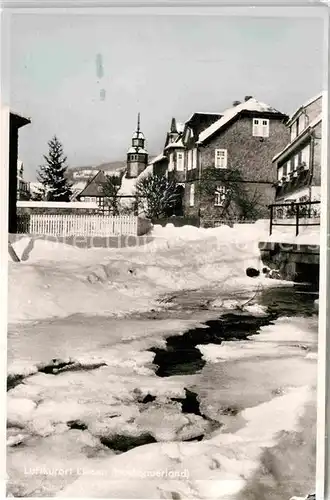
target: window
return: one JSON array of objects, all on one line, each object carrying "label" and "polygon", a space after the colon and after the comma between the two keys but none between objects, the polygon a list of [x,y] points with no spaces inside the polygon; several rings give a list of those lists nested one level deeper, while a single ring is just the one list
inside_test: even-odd
[{"label": "window", "polygon": [[308,144],[301,152],[301,159],[302,163],[305,163],[307,167],[309,167],[310,157],[310,148]]},{"label": "window", "polygon": [[287,174],[287,163],[285,163],[282,168],[283,168],[283,176],[286,176]]},{"label": "window", "polygon": [[253,131],[252,129],[253,136],[260,137],[268,137],[269,135],[269,119],[263,119],[257,118],[259,119],[254,118],[253,121]]},{"label": "window", "polygon": [[299,156],[298,154],[294,156],[294,170],[298,170],[297,169],[299,165]]},{"label": "window", "polygon": [[278,180],[281,180],[283,176],[283,166],[282,166],[278,168],[277,176]]},{"label": "window", "polygon": [[174,156],[172,152],[169,156],[169,164],[168,169],[169,171],[173,171],[174,169],[174,160],[173,156]]},{"label": "window", "polygon": [[198,168],[197,167],[197,150],[195,147],[192,151],[192,169]]},{"label": "window", "polygon": [[225,149],[216,149],[215,152],[215,168],[227,168],[227,150]]},{"label": "window", "polygon": [[193,207],[195,202],[195,185],[193,184],[191,184],[190,188],[190,192],[189,203],[190,207]]},{"label": "window", "polygon": [[288,175],[291,171],[291,162],[290,159],[287,163],[287,168],[286,172]]},{"label": "window", "polygon": [[295,139],[296,135],[296,123],[293,123],[291,126],[290,132],[291,134],[291,142]]},{"label": "window", "polygon": [[188,150],[187,165],[187,169],[190,170],[192,169],[192,150]]},{"label": "window", "polygon": [[177,155],[177,171],[184,171],[184,153],[180,152],[178,152]]},{"label": "window", "polygon": [[217,206],[223,206],[224,203],[226,198],[226,190],[225,186],[219,186],[216,188],[215,195],[215,200],[214,205]]}]

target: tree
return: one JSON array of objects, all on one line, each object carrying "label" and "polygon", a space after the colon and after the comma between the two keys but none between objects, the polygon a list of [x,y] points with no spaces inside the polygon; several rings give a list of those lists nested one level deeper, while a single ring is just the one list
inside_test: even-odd
[{"label": "tree", "polygon": [[49,201],[69,201],[72,194],[71,186],[65,175],[67,167],[66,162],[67,158],[64,154],[62,145],[55,135],[48,143],[49,150],[48,155],[44,155],[45,164],[40,167],[38,174],[38,181],[42,183],[45,191],[46,199]]},{"label": "tree", "polygon": [[112,175],[107,177],[106,183],[103,186],[103,193],[106,199],[107,206],[111,208],[113,215],[119,215],[119,206],[118,193],[121,187],[122,175],[118,176]]},{"label": "tree", "polygon": [[241,219],[257,219],[261,214],[260,194],[257,189],[250,193],[245,189],[240,172],[236,169],[224,170],[226,169],[217,169],[213,167],[209,167],[203,171],[197,188],[201,198],[206,201],[214,204],[216,190],[222,187],[223,197],[220,216],[225,217],[237,217]]},{"label": "tree", "polygon": [[169,181],[164,174],[156,173],[157,174],[151,173],[139,180],[136,185],[135,193],[139,207],[142,207],[145,213],[148,218],[155,219],[172,215],[174,207],[175,207],[178,200],[179,193],[177,189],[176,181]]}]

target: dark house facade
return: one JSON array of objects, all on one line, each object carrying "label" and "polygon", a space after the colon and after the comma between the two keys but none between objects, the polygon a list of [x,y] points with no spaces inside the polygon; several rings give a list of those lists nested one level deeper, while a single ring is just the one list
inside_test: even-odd
[{"label": "dark house facade", "polygon": [[[183,136],[183,140],[186,148],[185,157],[186,176],[184,206],[185,216],[200,216],[202,222],[221,220],[229,217],[226,207],[227,187],[219,182],[214,185],[214,195],[211,199],[200,194],[199,185],[206,169],[215,169],[225,172],[235,171],[239,173],[241,187],[248,197],[256,199],[258,204],[258,217],[268,217],[268,205],[274,201],[275,194],[274,185],[276,178],[276,169],[272,164],[272,159],[275,153],[283,148],[289,137],[289,132],[285,124],[288,117],[284,114],[268,105],[260,102],[248,95],[242,103],[235,102],[233,107],[221,114],[219,118],[210,125],[204,128],[202,123],[187,122]],[[242,216],[238,207],[233,207],[233,212],[238,218]]]},{"label": "dark house facade", "polygon": [[17,199],[17,193],[18,177],[17,173],[18,157],[18,149],[19,129],[26,125],[30,124],[32,122],[27,118],[23,117],[15,113],[10,112],[9,121],[9,193],[8,216],[8,229],[9,233],[16,233],[18,228],[17,215],[17,209],[16,205]]},{"label": "dark house facade", "polygon": [[280,203],[287,202],[319,201],[321,194],[321,157],[322,135],[322,95],[320,94],[311,99],[294,112],[287,123],[287,127],[289,132],[289,141],[285,146],[273,159],[273,164],[277,173],[276,188],[276,202]]}]

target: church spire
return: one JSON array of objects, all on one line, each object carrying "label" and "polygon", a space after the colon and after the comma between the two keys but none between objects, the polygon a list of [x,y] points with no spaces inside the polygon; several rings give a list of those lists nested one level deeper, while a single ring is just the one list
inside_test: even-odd
[{"label": "church spire", "polygon": [[137,132],[140,132],[140,112],[138,112],[137,123]]}]

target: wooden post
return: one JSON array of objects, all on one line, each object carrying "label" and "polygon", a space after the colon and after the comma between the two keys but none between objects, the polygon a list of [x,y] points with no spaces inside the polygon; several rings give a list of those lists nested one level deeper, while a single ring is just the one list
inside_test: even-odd
[{"label": "wooden post", "polygon": [[20,262],[20,260],[10,242],[8,240],[8,251],[10,256],[14,262]]},{"label": "wooden post", "polygon": [[270,205],[270,231],[269,233],[271,237],[272,234],[273,218],[273,205]]},{"label": "wooden post", "polygon": [[296,236],[298,236],[299,232],[299,205],[300,207],[299,202],[296,206],[296,232]]}]

